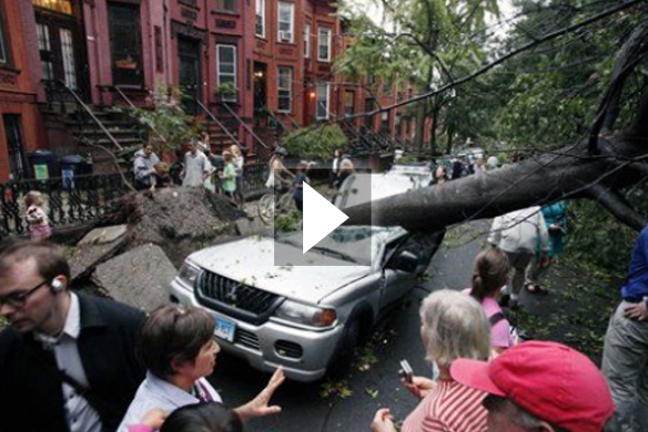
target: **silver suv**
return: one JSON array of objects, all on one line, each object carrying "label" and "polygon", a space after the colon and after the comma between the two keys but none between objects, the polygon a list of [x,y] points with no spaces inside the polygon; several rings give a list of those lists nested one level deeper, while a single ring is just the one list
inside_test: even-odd
[{"label": "silver suv", "polygon": [[[171,284],[171,300],[179,303],[203,307],[214,315],[216,322],[215,334],[223,349],[236,356],[246,359],[252,367],[264,371],[273,371],[279,364],[284,365],[286,377],[305,382],[321,379],[333,364],[347,362],[354,349],[371,331],[375,323],[415,285],[417,276],[425,270],[442,240],[444,232],[410,233],[399,227],[349,227],[341,226],[306,254],[302,254],[301,232],[270,237],[254,236],[197,251],[188,257]],[[380,193],[379,197],[405,192],[413,187],[408,177],[357,174],[348,178],[343,185],[343,207],[356,204],[353,192],[370,183],[361,180],[371,178],[371,188]],[[292,265],[274,266],[274,253],[290,256]]]}]

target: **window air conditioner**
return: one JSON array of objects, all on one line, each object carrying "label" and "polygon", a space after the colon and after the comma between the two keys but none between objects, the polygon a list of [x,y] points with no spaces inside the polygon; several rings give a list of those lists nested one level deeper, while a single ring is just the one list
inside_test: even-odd
[{"label": "window air conditioner", "polygon": [[280,41],[286,41],[290,42],[292,40],[292,36],[291,32],[287,31],[279,31],[279,37]]}]

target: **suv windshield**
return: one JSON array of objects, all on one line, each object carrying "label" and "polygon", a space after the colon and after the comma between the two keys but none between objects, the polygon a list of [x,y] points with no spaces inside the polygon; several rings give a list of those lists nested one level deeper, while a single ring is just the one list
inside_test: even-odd
[{"label": "suv windshield", "polygon": [[[361,265],[370,266],[377,252],[377,244],[372,241],[372,237],[389,235],[391,233],[401,228],[398,227],[344,226],[340,226],[333,231],[307,252],[333,256],[339,259]],[[290,233],[280,234],[276,237],[276,241],[280,243],[290,244],[301,249],[303,237],[301,232],[292,232]]]}]

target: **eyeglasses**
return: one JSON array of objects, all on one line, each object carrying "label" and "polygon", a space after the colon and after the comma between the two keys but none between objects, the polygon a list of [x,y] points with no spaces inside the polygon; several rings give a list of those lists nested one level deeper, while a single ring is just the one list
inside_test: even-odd
[{"label": "eyeglasses", "polygon": [[44,280],[39,283],[39,284],[32,288],[26,291],[12,293],[6,296],[0,297],[0,306],[7,304],[11,305],[13,307],[23,307],[26,303],[28,298],[40,288],[50,281]]}]

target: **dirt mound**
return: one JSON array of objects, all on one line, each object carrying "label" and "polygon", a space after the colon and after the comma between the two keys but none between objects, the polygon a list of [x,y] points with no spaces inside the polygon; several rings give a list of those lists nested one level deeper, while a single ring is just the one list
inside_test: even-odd
[{"label": "dirt mound", "polygon": [[206,198],[201,189],[177,187],[157,190],[152,197],[142,192],[130,193],[115,201],[106,212],[97,226],[128,224],[132,230],[132,246],[147,243],[153,243],[162,247],[175,264],[193,250],[206,244],[217,237],[234,233],[233,223],[238,215],[228,200],[218,196]]}]

